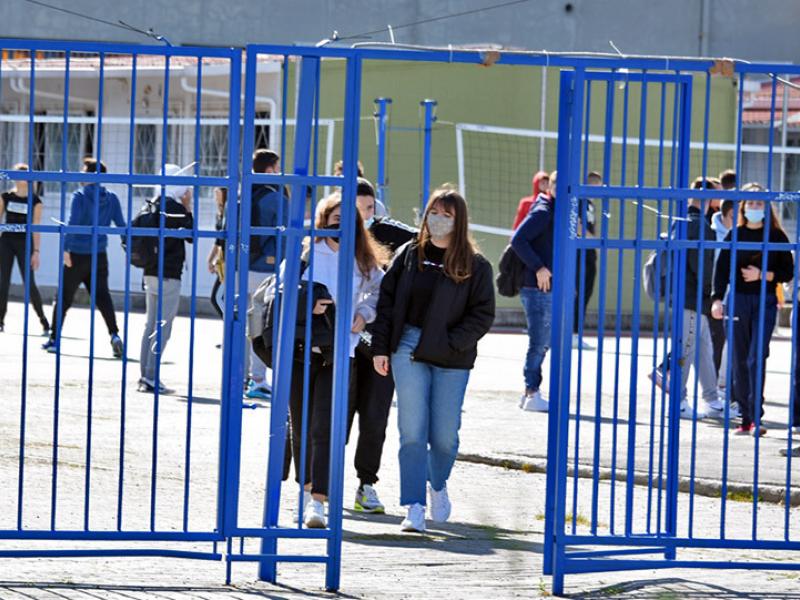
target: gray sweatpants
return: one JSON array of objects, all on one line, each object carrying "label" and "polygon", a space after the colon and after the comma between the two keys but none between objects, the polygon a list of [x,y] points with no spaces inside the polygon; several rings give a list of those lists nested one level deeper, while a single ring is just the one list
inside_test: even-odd
[{"label": "gray sweatpants", "polygon": [[179,279],[163,279],[162,296],[160,340],[160,348],[158,344],[157,317],[158,317],[159,289],[158,278],[153,276],[144,276],[144,283],[146,296],[146,324],[143,334],[140,355],[140,365],[141,377],[153,381],[155,377],[156,365],[171,335],[172,324],[179,307],[181,283]]},{"label": "gray sweatpants", "polygon": [[[702,396],[706,403],[717,400],[717,376],[713,356],[713,349],[708,318],[704,315],[698,315],[695,311],[684,309],[681,361],[681,371],[682,401],[687,401],[687,387],[690,366],[695,369],[702,392]],[[699,343],[699,360],[696,364],[696,348]]]}]

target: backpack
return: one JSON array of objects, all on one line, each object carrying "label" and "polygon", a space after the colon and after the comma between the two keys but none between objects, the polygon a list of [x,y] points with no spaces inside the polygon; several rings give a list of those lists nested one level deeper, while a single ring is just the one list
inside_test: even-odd
[{"label": "backpack", "polygon": [[[670,258],[668,250],[665,247],[651,252],[642,268],[642,281],[645,293],[653,301],[665,299],[669,274]],[[662,234],[662,239],[666,239],[666,234]]]},{"label": "backpack", "polygon": [[[137,236],[132,233],[131,240],[131,245],[128,252],[130,262],[132,266],[144,269],[156,263],[158,259],[158,237],[152,236]],[[158,228],[160,223],[160,215],[155,204],[148,201],[145,204],[137,215],[131,222],[131,228]]]},{"label": "backpack", "polygon": [[500,257],[496,279],[496,283],[499,294],[506,297],[516,297],[522,289],[525,265],[514,250],[510,243],[508,244]]}]

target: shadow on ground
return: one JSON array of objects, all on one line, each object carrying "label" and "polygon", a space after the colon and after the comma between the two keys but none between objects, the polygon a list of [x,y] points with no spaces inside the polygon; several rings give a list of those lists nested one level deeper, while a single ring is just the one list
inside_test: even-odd
[{"label": "shadow on ground", "polygon": [[718,585],[697,582],[681,578],[662,578],[660,579],[636,580],[625,583],[602,587],[588,592],[567,595],[564,597],[585,600],[606,600],[615,598],[645,600],[680,600],[684,599],[705,600],[745,599],[750,600],[793,600],[799,597],[800,592],[778,592],[772,593],[756,589],[750,592],[735,591]]}]

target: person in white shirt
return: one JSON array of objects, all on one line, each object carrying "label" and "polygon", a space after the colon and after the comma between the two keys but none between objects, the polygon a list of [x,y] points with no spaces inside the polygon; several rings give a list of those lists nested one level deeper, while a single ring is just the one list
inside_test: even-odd
[{"label": "person in white shirt", "polygon": [[[323,528],[327,525],[323,504],[327,500],[330,463],[330,441],[333,365],[323,354],[312,349],[308,385],[306,465],[303,481],[305,490],[312,495],[306,506],[304,522],[307,527]],[[359,336],[367,324],[374,320],[386,254],[365,228],[361,215],[355,210],[356,228],[352,295],[352,311],[348,318],[352,323],[349,348],[349,355],[352,361]],[[325,236],[306,241],[303,257],[304,266],[302,280],[325,284],[332,300],[317,300],[313,310],[314,315],[323,315],[337,305],[339,256],[339,239]],[[304,369],[302,353],[295,357],[290,398],[290,409],[293,459],[296,477],[300,480],[301,433],[303,424]],[[339,229],[341,221],[341,195],[337,192],[322,200],[316,210],[315,229]],[[298,311],[306,310],[306,306],[298,306]]]}]

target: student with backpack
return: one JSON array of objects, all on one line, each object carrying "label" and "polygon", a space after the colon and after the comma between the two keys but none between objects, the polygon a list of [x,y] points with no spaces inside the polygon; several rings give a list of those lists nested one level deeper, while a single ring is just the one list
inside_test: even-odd
[{"label": "student with backpack", "polygon": [[[62,328],[67,312],[81,283],[91,295],[93,254],[95,258],[95,300],[108,329],[113,357],[122,358],[124,347],[119,332],[108,282],[109,268],[107,254],[108,235],[104,234],[87,234],[67,233],[64,245],[62,303],[55,305],[51,323],[52,327],[49,340],[42,346],[47,352],[55,353],[59,351],[60,333],[58,316]],[[117,227],[126,227],[118,196],[99,183],[89,183],[72,194],[68,225],[77,225],[107,227],[113,222]],[[84,158],[82,172],[87,173],[107,173],[107,167],[102,161],[92,158]]]},{"label": "student with backpack", "polygon": [[[144,284],[146,307],[146,322],[142,337],[140,353],[140,377],[138,385],[139,392],[166,394],[173,393],[156,376],[156,371],[171,335],[173,322],[178,312],[180,301],[181,279],[185,258],[185,243],[193,240],[169,236],[165,230],[163,241],[163,256],[159,258],[159,237],[139,236],[138,240],[144,240],[155,250],[144,267]],[[194,225],[192,213],[192,187],[184,185],[169,185],[164,188],[164,197],[158,195],[148,201],[140,216],[147,215],[150,227],[158,227],[162,219],[165,229],[192,229]],[[178,165],[166,164],[164,168],[165,175],[174,176],[182,174],[182,170]],[[137,217],[131,225],[137,227]],[[161,310],[159,327],[159,305]]]},{"label": "student with backpack", "polygon": [[[386,377],[392,374],[397,386],[401,504],[407,507],[407,516],[400,525],[403,532],[425,532],[426,504],[434,521],[447,521],[451,511],[447,483],[457,455],[462,407],[469,376],[477,357],[477,342],[491,329],[496,311],[491,265],[479,252],[469,236],[467,203],[459,192],[448,185],[435,190],[429,198],[417,239],[404,246],[397,254],[382,283],[373,333],[374,366],[379,375]],[[430,501],[426,503],[426,482]]]}]

